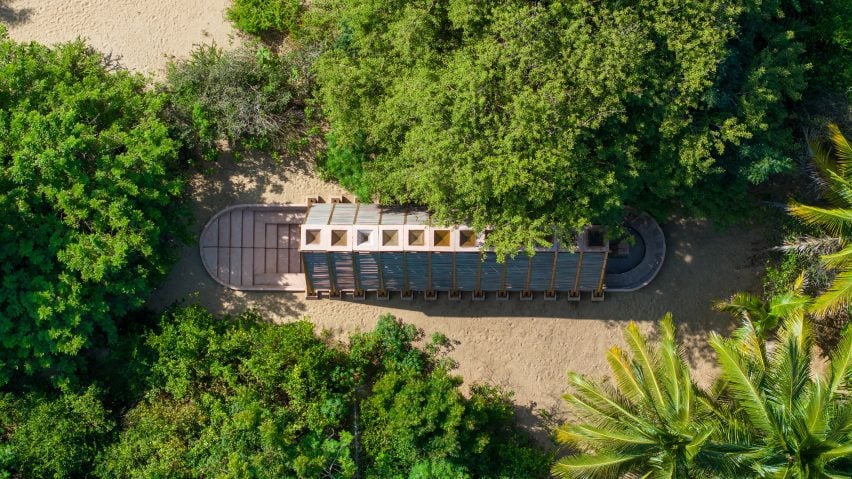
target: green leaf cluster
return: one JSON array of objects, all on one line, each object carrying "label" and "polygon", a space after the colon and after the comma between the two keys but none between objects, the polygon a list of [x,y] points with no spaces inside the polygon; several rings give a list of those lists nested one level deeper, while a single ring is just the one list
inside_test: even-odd
[{"label": "green leaf cluster", "polygon": [[267,35],[272,33],[285,34],[292,32],[297,29],[302,8],[300,0],[234,0],[233,4],[227,9],[226,16],[233,24],[235,28],[249,34],[258,35]]},{"label": "green leaf cluster", "polygon": [[177,160],[180,145],[170,137],[169,128],[159,116],[166,98],[147,89],[143,77],[122,71],[79,41],[50,47],[34,43],[17,43],[0,34],[0,247],[0,384],[6,383],[13,374],[47,371],[61,375],[75,368],[77,353],[101,340],[115,340],[116,319],[139,307],[171,263],[175,240],[183,237],[186,216],[179,204],[184,184]]},{"label": "green leaf cluster", "polygon": [[478,229],[497,228],[489,240],[505,253],[543,242],[553,226],[568,231],[589,223],[619,224],[625,203],[655,211],[677,206],[722,217],[742,198],[748,186],[791,167],[791,139],[786,104],[800,99],[806,69],[794,22],[785,16],[785,2],[745,1],[531,2],[512,0],[479,3],[465,0],[364,2],[351,0],[313,1],[306,22],[313,38],[326,46],[315,65],[319,100],[329,124],[332,149],[327,170],[361,193],[364,188],[385,203],[414,203],[427,206],[441,222],[465,222]]},{"label": "green leaf cluster", "polygon": [[460,393],[461,379],[448,373],[452,363],[443,356],[442,341],[430,342],[424,350],[413,345],[422,338],[422,332],[389,316],[380,319],[374,331],[351,336],[348,348],[313,333],[313,325],[304,321],[272,326],[253,313],[221,319],[196,306],[175,311],[161,322],[161,330],[150,334],[146,342],[152,350],[150,386],[143,399],[123,414],[117,440],[100,454],[95,471],[98,478],[173,477],[311,478],[323,477],[422,478],[473,478],[546,477],[550,456],[539,451],[513,424],[511,395],[501,389],[477,384],[468,399]]},{"label": "green leaf cluster", "polygon": [[294,138],[296,129],[304,118],[304,100],[310,88],[311,78],[308,69],[310,52],[300,50],[286,54],[274,53],[264,47],[244,46],[231,50],[225,50],[215,45],[200,45],[192,52],[189,58],[169,64],[164,88],[169,100],[167,113],[178,138],[189,148],[211,160],[215,158],[222,140],[229,142],[232,149],[240,150],[246,148],[276,152],[286,145],[285,140]]},{"label": "green leaf cluster", "polygon": [[66,392],[56,395],[30,393],[17,398],[11,394],[3,394],[0,398],[0,477],[49,478],[89,477],[98,450],[106,444],[115,425],[101,402],[101,393],[95,388],[91,387],[78,393]]}]

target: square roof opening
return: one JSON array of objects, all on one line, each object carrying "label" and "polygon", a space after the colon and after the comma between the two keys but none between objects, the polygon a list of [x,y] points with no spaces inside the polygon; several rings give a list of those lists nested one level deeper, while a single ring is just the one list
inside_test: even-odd
[{"label": "square roof opening", "polygon": [[344,230],[332,230],[331,235],[331,245],[335,247],[343,247],[347,246],[348,242],[348,231]]},{"label": "square roof opening", "polygon": [[437,247],[447,247],[451,246],[451,234],[450,230],[433,230],[433,245]]},{"label": "square roof opening", "polygon": [[425,230],[408,230],[408,246],[425,246]]},{"label": "square roof opening", "polygon": [[307,245],[320,245],[320,236],[321,230],[317,229],[307,229],[305,234],[305,238]]},{"label": "square roof opening", "polygon": [[398,230],[383,230],[382,233],[382,246],[399,246],[399,234]]},{"label": "square roof opening", "polygon": [[477,236],[474,230],[459,230],[459,246],[464,247],[477,247]]}]

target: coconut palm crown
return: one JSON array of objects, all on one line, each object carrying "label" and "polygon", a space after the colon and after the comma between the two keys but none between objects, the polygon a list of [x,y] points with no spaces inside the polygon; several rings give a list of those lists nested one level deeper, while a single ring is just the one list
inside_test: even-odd
[{"label": "coconut palm crown", "polygon": [[633,322],[626,327],[625,334],[629,354],[618,347],[611,348],[606,356],[616,384],[594,382],[581,375],[570,373],[568,379],[574,391],[563,396],[579,420],[561,427],[556,431],[557,440],[578,453],[559,460],[552,468],[554,476],[568,478],[677,477],[716,477],[726,464],[722,449],[716,448],[710,439],[717,427],[709,402],[692,382],[690,371],[677,349],[674,326],[670,315],[666,315],[660,323],[661,338],[658,347],[651,347]]},{"label": "coconut palm crown", "polygon": [[777,335],[777,339],[766,358],[748,344],[758,341],[754,330],[741,331],[741,335],[726,339],[714,333],[709,342],[716,351],[721,373],[721,389],[729,401],[727,407],[720,403],[719,411],[730,411],[722,431],[730,445],[729,459],[751,472],[743,477],[804,479],[819,478],[848,478],[852,473],[852,358],[852,332],[844,332],[824,374],[812,373],[812,337],[810,325],[804,315],[792,315],[785,319]]},{"label": "coconut palm crown", "polygon": [[821,316],[831,314],[848,306],[852,293],[852,219],[852,147],[836,125],[830,123],[828,127],[830,144],[826,146],[821,140],[812,142],[813,161],[821,177],[825,197],[829,204],[823,207],[806,205],[792,202],[789,207],[789,212],[806,223],[825,229],[828,233],[837,237],[841,247],[839,251],[821,256],[824,266],[835,271],[836,275],[828,290],[817,298],[813,307],[814,313]]},{"label": "coconut palm crown", "polygon": [[728,301],[720,301],[714,304],[715,309],[728,313],[741,321],[741,326],[734,332],[734,336],[740,340],[743,347],[748,347],[760,353],[761,357],[767,361],[766,341],[784,320],[794,317],[799,318],[804,316],[814,301],[804,293],[804,275],[800,275],[790,290],[776,294],[764,299],[757,295],[746,292],[735,293]]}]

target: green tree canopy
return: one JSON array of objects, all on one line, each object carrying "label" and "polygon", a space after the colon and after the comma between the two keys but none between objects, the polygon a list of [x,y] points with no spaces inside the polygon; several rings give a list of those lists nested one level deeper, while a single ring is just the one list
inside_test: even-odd
[{"label": "green tree canopy", "polygon": [[184,219],[176,205],[184,183],[176,170],[178,144],[169,137],[168,128],[158,117],[164,98],[146,91],[144,78],[121,71],[79,41],[51,47],[8,40],[0,26],[0,226],[0,385],[16,372],[32,373],[50,368],[54,373],[70,370],[77,354],[100,336],[115,337],[114,319],[141,305],[145,297],[170,264],[169,245],[183,227]]},{"label": "green tree canopy", "polygon": [[279,478],[356,477],[387,478],[409,477],[434,478],[533,478],[546,476],[550,456],[538,451],[514,426],[509,394],[487,386],[475,386],[469,399],[459,392],[460,379],[449,374],[450,362],[439,357],[440,342],[429,343],[425,351],[412,344],[423,337],[421,331],[383,316],[375,331],[352,336],[350,349],[314,334],[311,323],[297,322],[277,326],[262,322],[256,314],[244,314],[234,318],[216,318],[197,306],[179,310],[162,322],[162,331],[149,336],[148,343],[153,349],[152,384],[144,399],[125,414],[119,438],[102,456],[96,471],[100,478],[199,477]]},{"label": "green tree canopy", "polygon": [[791,166],[785,102],[797,99],[804,86],[801,47],[783,19],[784,3],[747,1],[532,2],[513,0],[474,2],[464,0],[367,2],[352,0],[327,0],[313,3],[306,22],[328,45],[315,67],[320,86],[318,96],[331,128],[329,135],[334,144],[327,168],[352,190],[373,192],[382,202],[426,204],[441,221],[467,223],[479,229],[490,225],[498,228],[489,240],[506,251],[543,240],[553,226],[572,229],[591,222],[619,223],[624,203],[654,209],[677,203],[707,212],[730,210],[731,199],[740,199],[745,187]]}]

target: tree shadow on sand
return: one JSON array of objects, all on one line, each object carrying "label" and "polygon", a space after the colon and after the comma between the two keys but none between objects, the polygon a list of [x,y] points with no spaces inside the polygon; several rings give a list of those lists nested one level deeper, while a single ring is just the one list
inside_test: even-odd
[{"label": "tree shadow on sand", "polygon": [[16,25],[23,24],[29,21],[33,11],[31,8],[15,8],[10,5],[15,1],[13,0],[0,0],[0,22],[11,26]]}]

